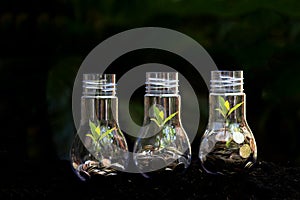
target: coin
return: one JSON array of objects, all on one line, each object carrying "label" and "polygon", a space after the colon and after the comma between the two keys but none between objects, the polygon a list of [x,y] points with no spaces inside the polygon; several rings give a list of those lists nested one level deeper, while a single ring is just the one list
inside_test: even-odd
[{"label": "coin", "polygon": [[241,147],[240,148],[239,153],[242,158],[248,158],[250,156],[251,152],[250,146],[247,144],[245,144]]},{"label": "coin", "polygon": [[239,132],[233,132],[233,139],[236,143],[240,144],[244,142],[244,138],[245,139],[243,134]]}]

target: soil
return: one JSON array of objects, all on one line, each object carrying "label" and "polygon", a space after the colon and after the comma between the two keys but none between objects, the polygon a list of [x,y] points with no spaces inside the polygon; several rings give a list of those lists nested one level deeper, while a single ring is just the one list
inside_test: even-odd
[{"label": "soil", "polygon": [[57,198],[78,199],[151,199],[155,200],[160,199],[267,199],[300,199],[300,167],[284,166],[270,162],[263,161],[259,161],[249,174],[227,177],[229,176],[210,175],[203,172],[201,168],[198,160],[193,160],[191,166],[182,174],[165,174],[158,177],[148,179],[138,174],[123,173],[116,176],[101,177],[95,178],[87,182],[80,181],[71,169],[69,161],[60,160],[50,163],[34,161],[20,163],[11,161],[11,165],[2,165],[2,177],[0,183],[0,199],[52,199]]}]

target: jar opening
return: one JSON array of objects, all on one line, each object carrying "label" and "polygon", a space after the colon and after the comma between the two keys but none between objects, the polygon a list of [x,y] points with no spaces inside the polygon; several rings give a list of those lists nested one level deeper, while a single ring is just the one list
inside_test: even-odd
[{"label": "jar opening", "polygon": [[243,93],[243,78],[243,71],[224,71],[218,70],[220,71],[211,71],[210,91],[212,93]]},{"label": "jar opening", "polygon": [[146,83],[145,81],[146,87],[146,95],[178,95],[179,91],[178,90],[179,82],[178,77],[178,73],[176,72],[146,72]]},{"label": "jar opening", "polygon": [[83,74],[83,96],[93,96],[91,97],[100,96],[114,96],[116,95],[116,91],[115,74]]}]

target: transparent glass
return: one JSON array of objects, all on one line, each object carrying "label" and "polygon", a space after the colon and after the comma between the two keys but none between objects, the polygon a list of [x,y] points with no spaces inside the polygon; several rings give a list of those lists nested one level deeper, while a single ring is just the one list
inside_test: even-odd
[{"label": "transparent glass", "polygon": [[190,165],[191,157],[191,148],[189,140],[185,131],[181,124],[180,113],[180,105],[181,107],[180,96],[178,93],[178,72],[146,72],[146,93],[144,97],[144,122],[134,146],[134,162],[140,172],[146,177],[151,177],[156,174],[168,171],[173,171],[182,172]]},{"label": "transparent glass", "polygon": [[71,160],[74,170],[80,179],[84,180],[88,180],[94,176],[104,175],[102,176],[115,175],[126,168],[128,164],[128,149],[126,140],[119,127],[118,120],[118,99],[116,96],[115,74],[83,74],[83,95],[81,99],[81,119],[80,126],[74,139],[71,149]]},{"label": "transparent glass", "polygon": [[257,149],[255,139],[246,121],[246,96],[243,90],[243,71],[211,71],[211,80],[209,102],[209,121],[207,127],[200,144],[199,156],[202,166],[206,172],[214,174],[222,174],[224,175],[240,173],[248,171],[255,163],[257,158]]}]

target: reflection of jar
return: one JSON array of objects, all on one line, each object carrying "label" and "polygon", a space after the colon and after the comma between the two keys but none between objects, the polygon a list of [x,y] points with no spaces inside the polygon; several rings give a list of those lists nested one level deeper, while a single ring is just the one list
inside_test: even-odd
[{"label": "reflection of jar", "polygon": [[205,132],[202,138],[200,146],[199,155],[202,165],[206,172],[214,174],[232,174],[243,171],[250,168],[256,161],[257,157],[257,151],[255,139],[246,121],[246,103],[245,94],[243,91],[243,71],[211,71],[211,79],[209,103],[210,108],[209,115],[209,121]]},{"label": "reflection of jar", "polygon": [[81,120],[79,129],[74,139],[71,151],[71,161],[75,172],[82,180],[86,180],[94,176],[105,175],[115,175],[118,171],[122,171],[127,167],[128,159],[128,150],[126,141],[118,125],[118,112],[117,107],[118,103],[116,93],[115,74],[83,74],[83,95],[81,99]]},{"label": "reflection of jar", "polygon": [[162,172],[169,172],[171,171],[182,172],[190,165],[191,157],[191,149],[189,141],[185,131],[182,126],[180,118],[181,117],[180,108],[181,103],[178,88],[178,72],[146,72],[146,93],[144,97],[144,119],[143,126],[140,131],[136,142],[134,146],[134,162],[140,172],[146,177],[154,176]]}]

